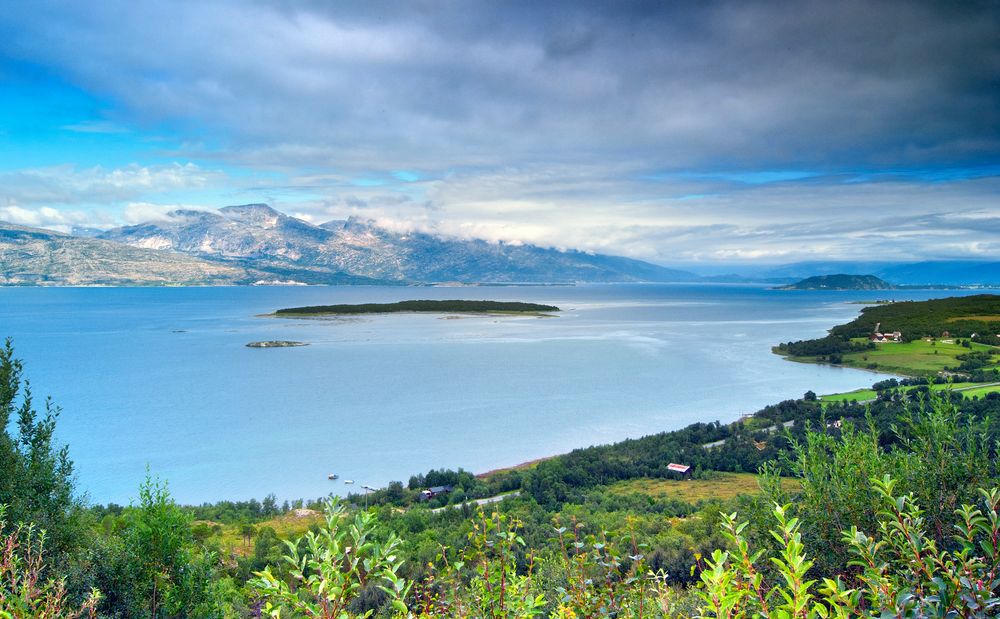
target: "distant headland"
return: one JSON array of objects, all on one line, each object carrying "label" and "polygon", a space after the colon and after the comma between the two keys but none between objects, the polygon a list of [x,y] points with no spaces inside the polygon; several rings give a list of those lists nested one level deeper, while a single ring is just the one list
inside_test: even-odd
[{"label": "distant headland", "polygon": [[887,290],[893,289],[897,287],[882,279],[873,275],[834,274],[809,277],[793,284],[780,287],[781,290]]},{"label": "distant headland", "polygon": [[781,343],[772,350],[795,362],[825,363],[919,377],[950,376],[974,382],[1000,382],[1000,295],[983,295],[941,298],[924,301],[904,301],[865,307],[853,321],[834,327],[822,338]]}]

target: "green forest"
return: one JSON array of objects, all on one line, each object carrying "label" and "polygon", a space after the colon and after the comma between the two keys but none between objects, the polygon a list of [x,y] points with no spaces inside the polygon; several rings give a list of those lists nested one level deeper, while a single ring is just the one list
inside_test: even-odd
[{"label": "green forest", "polygon": [[986,341],[1000,333],[1000,296],[985,294],[962,297],[953,297],[917,302],[909,301],[877,305],[863,308],[859,317],[847,324],[832,328],[831,335],[844,338],[866,337],[875,331],[875,326],[880,323],[881,330],[901,331],[905,341],[927,337],[938,337],[947,331],[950,336],[968,338],[974,335]]},{"label": "green forest", "polygon": [[391,303],[342,304],[334,305],[308,306],[275,310],[275,316],[313,315],[328,314],[363,314],[412,312],[451,313],[527,313],[556,312],[560,309],[555,306],[531,303],[506,301],[476,300],[411,300]]},{"label": "green forest", "polygon": [[[988,294],[959,297],[953,297],[923,301],[907,301],[878,304],[862,308],[860,316],[851,322],[831,328],[829,338],[835,341],[846,342],[856,338],[866,338],[878,330],[885,332],[900,331],[903,341],[940,337],[946,333],[951,337],[971,338],[984,343],[998,345],[997,336],[1000,331],[1000,296]],[[793,351],[797,342],[786,346]]]},{"label": "green forest", "polygon": [[[24,366],[9,341],[0,354],[0,492],[0,617],[178,618],[183,617],[491,617],[963,617],[996,615],[1000,601],[1000,495],[996,465],[1000,393],[977,398],[890,380],[872,386],[878,397],[870,404],[824,403],[812,393],[767,407],[734,424],[707,423],[610,445],[584,448],[530,465],[478,477],[465,471],[431,470],[368,495],[279,502],[275,497],[184,507],[171,498],[168,483],[151,472],[128,506],[87,504],[75,482],[70,446],[58,445],[53,438],[60,409],[30,393]],[[725,496],[702,496],[698,490],[737,474],[756,477],[753,490]],[[680,493],[669,497],[634,490],[652,484],[672,484]],[[670,462],[691,465],[694,479],[675,481]],[[421,502],[421,489],[452,485],[452,491]],[[468,501],[507,494],[505,500],[480,507]]]}]

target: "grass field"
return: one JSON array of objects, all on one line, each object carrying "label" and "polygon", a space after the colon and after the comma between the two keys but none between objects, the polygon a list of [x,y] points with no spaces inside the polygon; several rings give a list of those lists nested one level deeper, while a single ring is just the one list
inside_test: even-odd
[{"label": "grass field", "polygon": [[963,396],[967,398],[978,397],[983,397],[990,393],[1000,392],[1000,385],[993,385],[993,386],[973,388],[962,391]]},{"label": "grass field", "polygon": [[[619,482],[608,486],[608,491],[614,494],[642,494],[656,498],[675,499],[691,503],[709,499],[728,499],[739,495],[756,494],[760,492],[757,480],[757,475],[749,473],[718,473],[716,478],[708,479],[677,480],[644,478]],[[783,484],[786,489],[796,489],[799,483],[791,479],[783,479]]]},{"label": "grass field", "polygon": [[[286,514],[269,520],[254,524],[256,531],[260,531],[268,527],[273,528],[280,539],[291,539],[302,535],[308,531],[311,526],[321,524],[325,521],[323,514],[309,510],[301,510],[301,515],[296,515],[296,509]],[[242,556],[246,556],[253,552],[253,540],[248,547],[241,533],[239,525],[223,525],[221,535],[209,539],[216,542],[226,551]]]},{"label": "grass field", "polygon": [[[980,383],[960,382],[949,384],[931,385],[931,390],[938,391],[949,389],[962,393],[965,398],[980,397],[993,392],[1000,392],[1000,385],[983,386],[977,387]],[[834,403],[845,401],[862,402],[875,399],[876,391],[869,389],[860,389],[855,391],[833,394],[823,395],[818,398],[823,402]]]},{"label": "grass field", "polygon": [[871,389],[860,389],[849,392],[824,395],[818,398],[824,402],[836,402],[851,401],[860,402],[875,399],[876,395],[875,391]]},{"label": "grass field", "polygon": [[[957,367],[961,363],[955,356],[975,351],[990,351],[1000,356],[1000,349],[982,344],[972,343],[971,348],[966,348],[950,340],[939,340],[933,341],[917,340],[910,342],[876,344],[876,349],[842,355],[842,366],[875,370],[904,375],[917,376],[933,376],[950,367]],[[786,357],[790,360],[809,363],[826,362],[814,357]],[[853,340],[862,344],[867,341],[863,337]]]},{"label": "grass field", "polygon": [[975,350],[993,350],[991,347],[974,343],[970,349],[946,340],[929,341],[923,340],[916,340],[911,342],[876,344],[876,350],[844,355],[844,362],[861,367],[874,363],[882,370],[895,370],[905,373],[913,373],[928,374],[940,372],[948,367],[956,367],[961,363],[955,356]]}]

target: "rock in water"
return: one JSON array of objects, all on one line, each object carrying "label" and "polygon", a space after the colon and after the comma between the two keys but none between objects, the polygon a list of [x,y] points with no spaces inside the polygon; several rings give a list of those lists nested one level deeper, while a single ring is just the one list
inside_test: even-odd
[{"label": "rock in water", "polygon": [[307,346],[309,343],[295,341],[281,340],[271,340],[269,341],[256,341],[246,344],[247,347],[254,348],[277,348],[290,347]]}]

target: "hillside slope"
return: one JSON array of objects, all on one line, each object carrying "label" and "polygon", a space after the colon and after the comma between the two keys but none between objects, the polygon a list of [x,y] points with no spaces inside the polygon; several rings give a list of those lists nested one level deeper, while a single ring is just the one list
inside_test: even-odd
[{"label": "hillside slope", "polygon": [[251,283],[256,275],[241,267],[209,261],[179,253],[138,248],[102,240],[75,237],[51,231],[31,228],[0,222],[0,285],[207,285]]}]

